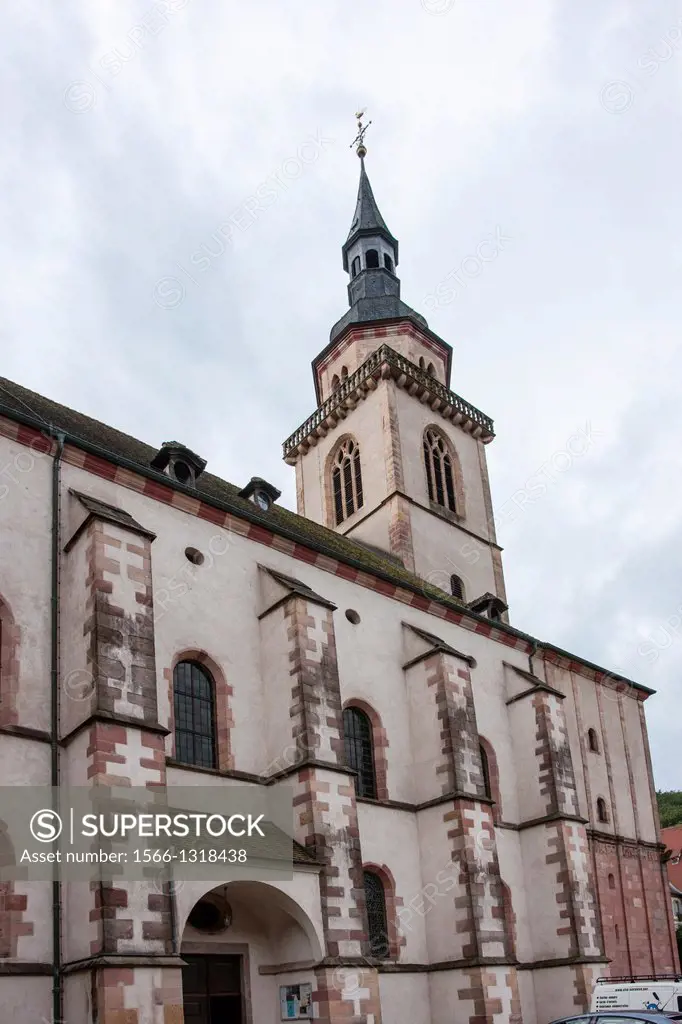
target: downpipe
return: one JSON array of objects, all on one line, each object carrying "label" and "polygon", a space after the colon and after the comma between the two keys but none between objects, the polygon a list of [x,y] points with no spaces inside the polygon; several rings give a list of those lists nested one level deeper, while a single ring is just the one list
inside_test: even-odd
[{"label": "downpipe", "polygon": [[[52,477],[51,573],[51,781],[54,808],[59,814],[60,758],[59,734],[60,730],[60,569],[61,543],[61,464],[66,434],[57,431],[54,435],[57,445],[53,458]],[[62,915],[61,882],[59,875],[59,867],[55,863],[52,885],[53,964],[52,1015],[54,1024],[63,1024],[63,988],[61,946]]]}]

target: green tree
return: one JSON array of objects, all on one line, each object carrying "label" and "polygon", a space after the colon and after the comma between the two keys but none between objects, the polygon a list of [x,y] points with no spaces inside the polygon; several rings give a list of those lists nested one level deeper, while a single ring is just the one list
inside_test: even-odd
[{"label": "green tree", "polygon": [[682,823],[682,791],[662,791],[656,793],[659,813],[661,822],[661,827],[667,827]]}]

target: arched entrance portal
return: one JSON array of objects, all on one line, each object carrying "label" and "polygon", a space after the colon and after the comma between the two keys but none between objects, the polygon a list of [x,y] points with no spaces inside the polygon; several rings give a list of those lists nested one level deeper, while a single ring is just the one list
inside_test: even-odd
[{"label": "arched entrance portal", "polygon": [[314,966],[323,956],[319,936],[310,918],[294,899],[273,885],[251,881],[236,881],[215,888],[201,896],[188,911],[182,932],[181,955],[186,965],[183,969],[184,1024],[274,1024],[282,1019],[281,1002],[296,990],[300,991],[304,1010],[314,984]]}]

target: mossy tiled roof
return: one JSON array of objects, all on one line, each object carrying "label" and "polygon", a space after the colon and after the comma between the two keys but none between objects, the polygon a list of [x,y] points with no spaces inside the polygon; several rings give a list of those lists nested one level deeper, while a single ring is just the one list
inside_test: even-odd
[{"label": "mossy tiled roof", "polygon": [[123,461],[170,486],[210,502],[214,501],[240,517],[260,522],[265,527],[324,553],[372,573],[379,573],[396,583],[419,589],[426,596],[443,601],[464,612],[466,606],[435,587],[426,584],[387,555],[386,557],[327,528],[276,504],[267,513],[247,499],[238,497],[241,488],[207,472],[200,476],[194,488],[186,488],[151,468],[151,462],[159,450],[118,430],[40,395],[4,378],[0,378],[0,414],[10,415],[14,412],[20,417],[31,421],[38,429],[47,428],[53,433],[59,430],[65,432],[72,443],[84,442],[115,461]]},{"label": "mossy tiled roof", "polygon": [[[491,626],[489,620],[473,612],[462,602],[421,579],[390,558],[278,505],[273,505],[267,512],[238,494],[241,488],[209,473],[203,472],[193,488],[184,486],[153,469],[150,464],[158,449],[94,419],[51,400],[4,378],[0,378],[0,414],[43,430],[53,436],[60,431],[67,435],[68,441],[115,463],[120,464],[244,519],[341,562],[455,610],[467,618]],[[623,681],[648,695],[654,691],[545,642],[540,641],[504,623],[494,622],[495,629],[527,642],[532,648],[541,647],[557,652],[560,656],[577,661],[598,673]]]}]

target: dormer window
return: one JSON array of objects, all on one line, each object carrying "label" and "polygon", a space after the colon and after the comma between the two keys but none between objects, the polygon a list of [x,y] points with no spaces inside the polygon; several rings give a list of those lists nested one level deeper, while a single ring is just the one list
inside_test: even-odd
[{"label": "dormer window", "polygon": [[259,508],[262,512],[268,512],[274,503],[280,496],[282,492],[261,478],[253,477],[247,486],[240,491],[238,496],[250,501]]},{"label": "dormer window", "polygon": [[197,480],[205,468],[207,462],[179,442],[163,442],[162,447],[151,462],[152,467],[164,473],[172,479],[185,486],[191,487],[195,486]]},{"label": "dormer window", "polygon": [[384,265],[387,270],[392,273],[393,271],[393,262],[391,258],[388,254],[384,254]]},{"label": "dormer window", "polygon": [[508,606],[498,597],[488,592],[473,601],[469,602],[468,606],[473,612],[486,617],[490,620],[496,622],[502,621],[502,615],[508,610]]},{"label": "dormer window", "polygon": [[376,249],[371,249],[366,251],[366,265],[367,269],[373,269],[379,267],[379,255]]}]

